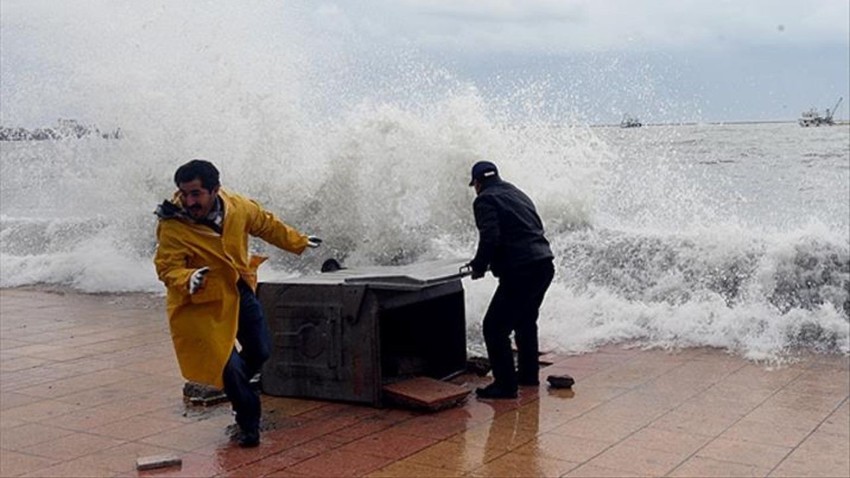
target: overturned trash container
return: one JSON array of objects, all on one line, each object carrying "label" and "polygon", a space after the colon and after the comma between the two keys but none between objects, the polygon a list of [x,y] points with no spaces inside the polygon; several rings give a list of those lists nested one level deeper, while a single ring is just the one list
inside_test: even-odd
[{"label": "overturned trash container", "polygon": [[449,379],[466,369],[466,336],[464,294],[461,282],[460,261],[435,261],[409,265],[343,269],[276,282],[259,283],[258,297],[264,308],[272,337],[272,353],[262,370],[262,390],[269,395],[348,401],[383,406],[386,399],[383,387],[411,378]]}]

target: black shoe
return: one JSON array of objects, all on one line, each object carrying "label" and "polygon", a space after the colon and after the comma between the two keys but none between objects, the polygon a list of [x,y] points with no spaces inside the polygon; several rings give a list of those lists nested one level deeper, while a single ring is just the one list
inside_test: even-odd
[{"label": "black shoe", "polygon": [[519,380],[518,383],[521,386],[539,386],[540,384],[539,380],[538,379],[535,379],[531,380]]},{"label": "black shoe", "polygon": [[251,448],[259,446],[260,440],[259,431],[252,431],[248,432],[242,431],[239,435],[237,440],[239,447],[246,448]]},{"label": "black shoe", "polygon": [[572,376],[565,374],[560,375],[550,375],[546,378],[552,388],[566,388],[568,389],[572,387],[575,382]]},{"label": "black shoe", "polygon": [[485,399],[513,399],[517,398],[517,389],[511,389],[503,388],[494,384],[492,384],[485,387],[476,389],[476,393],[477,397]]}]

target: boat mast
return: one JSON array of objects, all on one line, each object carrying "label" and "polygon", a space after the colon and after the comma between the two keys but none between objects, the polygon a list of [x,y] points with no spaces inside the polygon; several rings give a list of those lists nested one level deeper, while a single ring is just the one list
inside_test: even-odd
[{"label": "boat mast", "polygon": [[838,101],[831,111],[828,111],[825,119],[828,121],[831,121],[833,116],[843,99],[843,97],[840,97]]}]

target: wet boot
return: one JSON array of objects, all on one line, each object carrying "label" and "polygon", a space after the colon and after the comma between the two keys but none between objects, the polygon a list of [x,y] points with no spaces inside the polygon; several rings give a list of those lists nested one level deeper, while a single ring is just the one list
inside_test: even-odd
[{"label": "wet boot", "polygon": [[476,397],[484,399],[513,399],[517,398],[517,390],[515,387],[511,388],[494,383],[493,383],[488,386],[476,389]]}]

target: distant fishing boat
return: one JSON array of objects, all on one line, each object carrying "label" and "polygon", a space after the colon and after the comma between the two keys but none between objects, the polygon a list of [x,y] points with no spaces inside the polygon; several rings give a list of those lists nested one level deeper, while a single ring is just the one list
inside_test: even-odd
[{"label": "distant fishing boat", "polygon": [[638,118],[625,114],[620,124],[620,128],[627,128],[640,127],[643,125]]},{"label": "distant fishing boat", "polygon": [[833,118],[835,112],[843,99],[841,96],[830,112],[830,109],[826,109],[824,117],[820,115],[816,108],[812,108],[808,111],[803,112],[798,120],[800,126],[805,127],[827,125],[835,125]]}]

